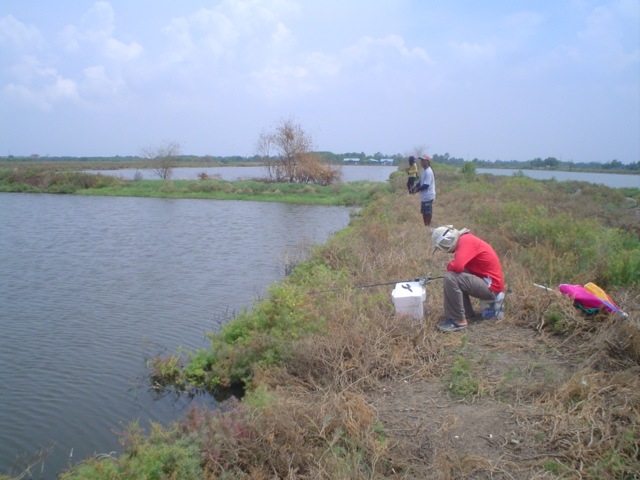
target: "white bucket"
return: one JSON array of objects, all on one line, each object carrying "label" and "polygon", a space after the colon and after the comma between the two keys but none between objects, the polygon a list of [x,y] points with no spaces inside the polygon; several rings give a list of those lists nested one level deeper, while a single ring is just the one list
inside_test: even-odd
[{"label": "white bucket", "polygon": [[423,320],[424,312],[424,303],[426,300],[426,288],[418,282],[405,282],[396,284],[392,292],[392,299],[396,314],[400,316],[410,317],[419,323]]}]

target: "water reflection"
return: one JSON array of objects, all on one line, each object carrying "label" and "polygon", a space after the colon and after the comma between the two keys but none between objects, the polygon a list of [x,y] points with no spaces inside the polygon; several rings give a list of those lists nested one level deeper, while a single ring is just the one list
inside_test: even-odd
[{"label": "water reflection", "polygon": [[[227,181],[232,181],[246,179],[267,178],[266,168],[261,166],[235,167],[230,167],[174,168],[172,178],[176,180],[197,180],[199,174],[205,173],[210,177],[217,177]],[[385,182],[391,174],[398,169],[394,166],[346,165],[341,167],[342,171],[342,180],[346,182],[361,181]],[[155,180],[159,179],[152,170],[121,169],[119,170],[91,170],[90,173],[99,173],[107,175],[118,176],[129,180],[138,179]]]},{"label": "water reflection", "polygon": [[214,403],[212,399],[197,397],[156,401],[143,378],[145,359],[160,353],[206,347],[205,332],[216,329],[219,322],[252,303],[253,299],[265,295],[268,285],[284,276],[285,253],[305,244],[324,242],[329,235],[348,224],[350,208],[249,202],[12,194],[0,193],[0,264],[3,273],[0,277],[0,379],[4,394],[0,398],[0,471],[7,471],[20,453],[33,453],[42,447],[55,446],[44,464],[44,478],[51,478],[69,464],[98,453],[121,450],[115,432],[137,418],[143,427],[151,421],[167,422],[182,416],[184,409],[195,402]]}]

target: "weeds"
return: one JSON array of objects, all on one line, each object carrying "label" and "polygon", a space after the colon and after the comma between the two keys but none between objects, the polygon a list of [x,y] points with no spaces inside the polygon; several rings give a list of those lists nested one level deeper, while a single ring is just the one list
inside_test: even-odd
[{"label": "weeds", "polygon": [[474,377],[469,360],[462,356],[459,355],[454,358],[454,363],[448,375],[448,389],[455,398],[460,399],[470,399],[476,396],[480,393],[479,382]]},{"label": "weeds", "polygon": [[273,183],[260,180],[229,182],[219,178],[200,175],[198,181],[182,180],[169,181],[157,180],[145,180],[138,174],[134,180],[126,180],[112,176],[68,171],[56,171],[48,168],[26,167],[19,167],[11,169],[0,170],[0,192],[22,192],[145,197],[174,198],[193,198],[228,199],[330,205],[360,206],[370,202],[374,197],[389,192],[389,186],[378,182],[361,181],[335,185],[311,185],[295,183]]},{"label": "weeds", "polygon": [[[232,400],[216,410],[194,410],[178,424],[153,430],[148,436],[133,428],[123,436],[125,454],[118,458],[87,462],[61,478],[147,478],[305,478],[328,479],[399,478],[632,478],[640,469],[637,446],[640,440],[640,407],[638,314],[640,307],[635,264],[638,245],[632,211],[623,210],[617,218],[609,214],[624,203],[618,195],[580,185],[568,187],[557,182],[537,182],[522,177],[500,178],[477,176],[470,180],[460,173],[436,172],[445,191],[434,205],[434,221],[469,228],[492,243],[501,256],[507,281],[514,293],[508,297],[506,318],[499,324],[484,323],[457,337],[441,335],[433,327],[442,314],[442,291],[435,283],[429,287],[424,325],[415,328],[395,317],[387,288],[358,289],[354,286],[402,278],[417,278],[444,270],[450,257],[433,253],[415,198],[405,194],[402,174],[389,183],[398,193],[375,192],[382,197],[366,206],[345,230],[312,252],[310,259],[295,266],[285,281],[271,289],[268,298],[224,325],[218,333],[210,334],[211,348],[187,355],[184,366],[176,356],[150,365],[160,385],[174,381],[214,389],[242,382],[247,390],[242,402]],[[629,314],[629,319],[583,315],[559,292],[540,290],[532,285],[601,281]],[[203,189],[233,188],[214,179],[202,179]],[[484,413],[492,435],[474,435]],[[382,407],[395,402],[398,409],[382,422]],[[246,183],[241,186],[257,195],[262,186]],[[449,395],[474,402],[460,402],[447,402]],[[497,424],[513,429],[497,435]],[[452,436],[456,426],[469,435]],[[598,202],[584,201],[597,192]],[[398,432],[406,424],[406,441]],[[446,352],[459,341],[452,354]]]},{"label": "weeds", "polygon": [[115,177],[97,174],[98,175],[67,171],[57,172],[52,170],[39,168],[13,168],[15,169],[0,170],[0,191],[11,192],[53,193],[64,194],[76,193],[81,190],[90,189],[102,189],[108,187],[113,187],[122,183],[122,180]]}]

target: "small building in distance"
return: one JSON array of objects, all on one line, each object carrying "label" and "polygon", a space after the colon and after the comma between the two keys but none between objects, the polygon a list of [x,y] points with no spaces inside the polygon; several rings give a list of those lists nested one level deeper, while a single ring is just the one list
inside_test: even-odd
[{"label": "small building in distance", "polygon": [[382,158],[381,160],[380,158],[380,163],[387,164],[393,164],[393,159],[389,158]]},{"label": "small building in distance", "polygon": [[360,159],[358,158],[344,158],[343,161],[345,163],[356,163],[360,162]]}]

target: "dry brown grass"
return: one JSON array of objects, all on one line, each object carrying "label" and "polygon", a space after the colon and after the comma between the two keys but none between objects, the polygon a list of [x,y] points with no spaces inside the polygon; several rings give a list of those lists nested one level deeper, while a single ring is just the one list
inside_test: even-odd
[{"label": "dry brown grass", "polygon": [[[294,478],[481,478],[599,478],[602,474],[634,479],[628,465],[640,465],[636,443],[640,439],[639,384],[638,289],[611,291],[630,314],[628,320],[601,315],[586,318],[561,294],[536,288],[500,230],[473,222],[501,201],[497,194],[473,203],[473,194],[444,184],[434,205],[434,226],[445,224],[467,227],[494,243],[502,258],[508,286],[507,317],[503,322],[474,325],[462,335],[449,336],[436,333],[434,325],[442,316],[442,288],[437,279],[427,285],[427,309],[423,324],[417,327],[394,316],[390,298],[391,285],[361,289],[356,286],[442,274],[450,257],[432,252],[429,231],[422,225],[417,197],[401,193],[367,208],[362,218],[354,220],[348,241],[331,242],[317,253],[333,269],[347,271],[351,280],[346,288],[308,296],[308,312],[326,319],[327,332],[298,342],[293,357],[279,376],[261,380],[288,400],[276,416],[281,419],[301,416],[311,421],[313,431],[328,432],[320,419],[329,414],[344,429],[368,445],[367,469],[341,474],[336,462],[328,469],[316,458],[316,468]],[[458,355],[468,359],[480,389],[476,395],[456,402],[447,393],[446,375]],[[371,448],[371,426],[377,422],[384,424],[385,448]],[[323,432],[321,445],[332,444]],[[450,176],[452,186],[460,180]]]},{"label": "dry brown grass", "polygon": [[[640,290],[636,287],[614,289],[610,292],[630,315],[626,318],[602,314],[586,317],[561,293],[536,287],[521,255],[526,248],[504,232],[499,215],[503,203],[525,194],[552,203],[561,197],[545,195],[544,185],[490,178],[467,186],[460,175],[436,173],[439,183],[433,226],[445,224],[468,228],[493,244],[501,257],[507,285],[506,318],[500,321],[472,322],[464,332],[446,335],[434,329],[443,314],[443,292],[439,278],[428,283],[426,309],[422,323],[395,315],[391,298],[392,282],[442,275],[451,256],[433,252],[429,230],[422,224],[418,197],[405,194],[404,176],[395,180],[396,193],[365,208],[348,231],[316,250],[303,272],[288,292],[311,323],[324,325],[319,333],[290,340],[292,351],[279,367],[255,366],[245,402],[229,404],[215,412],[194,410],[182,427],[184,436],[200,441],[205,478],[265,479],[438,479],[557,479],[637,478],[640,467]],[[552,253],[538,259],[548,271],[556,264]],[[595,215],[591,205],[582,215]],[[556,206],[540,204],[550,213]]]},{"label": "dry brown grass", "polygon": [[[406,194],[403,175],[394,180],[396,193],[370,205],[352,223],[350,230],[314,252],[312,261],[324,265],[319,273],[292,286],[291,293],[309,321],[324,324],[323,332],[291,340],[292,352],[281,367],[255,366],[247,398],[240,405],[234,402],[215,412],[194,410],[182,427],[184,435],[202,443],[200,460],[209,479],[439,479],[627,479],[640,478],[640,289],[636,286],[612,289],[610,293],[630,316],[584,315],[562,294],[536,287],[522,254],[534,249],[542,271],[551,271],[556,264],[555,253],[521,244],[506,232],[500,214],[505,203],[524,196],[537,202],[544,213],[552,216],[564,199],[556,189],[550,196],[544,184],[489,177],[466,185],[461,175],[437,172],[438,197],[434,205],[434,226],[445,224],[468,228],[491,243],[501,257],[508,289],[505,320],[472,322],[463,333],[439,334],[434,325],[442,319],[443,287],[437,278],[427,284],[426,314],[419,325],[394,314],[391,298],[392,285],[369,285],[442,275],[451,256],[433,252],[429,230],[422,224],[418,197]],[[603,213],[605,223],[615,220],[585,201],[580,191],[567,203],[587,219]]]},{"label": "dry brown grass", "polygon": [[[392,379],[428,378],[432,374],[436,360],[439,356],[439,347],[435,332],[431,329],[413,327],[409,321],[397,321],[389,309],[386,299],[378,295],[376,305],[363,306],[360,315],[347,315],[335,318],[328,318],[329,328],[324,334],[311,336],[298,343],[294,356],[290,364],[290,372],[297,377],[340,391],[349,390],[359,392],[380,388],[381,381]],[[352,296],[341,300],[357,302]],[[381,309],[377,305],[385,305]]]}]

